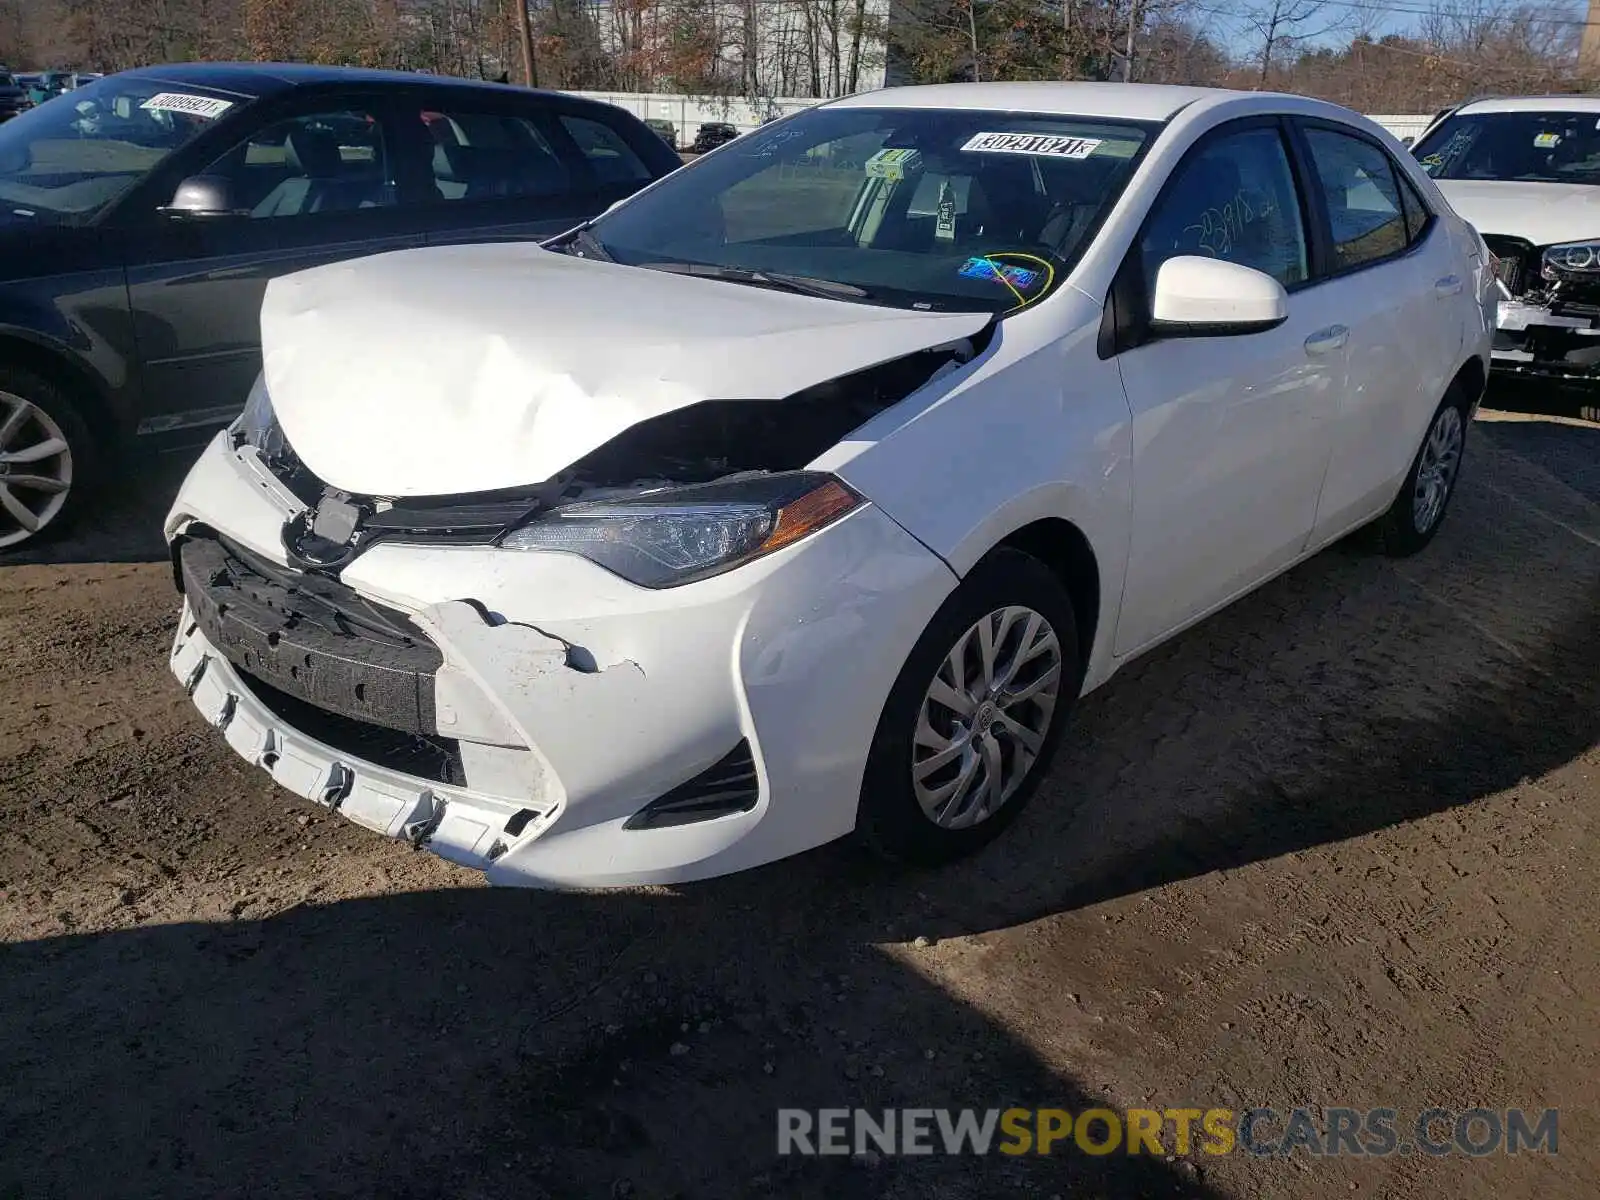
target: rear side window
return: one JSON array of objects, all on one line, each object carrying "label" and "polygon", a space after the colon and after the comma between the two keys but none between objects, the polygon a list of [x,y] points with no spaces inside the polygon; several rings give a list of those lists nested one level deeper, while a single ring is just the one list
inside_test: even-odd
[{"label": "rear side window", "polygon": [[1326,200],[1332,243],[1334,271],[1349,270],[1404,251],[1412,235],[1406,219],[1396,178],[1390,159],[1380,148],[1365,140],[1326,129],[1312,127],[1305,135],[1316,175]]},{"label": "rear side window", "polygon": [[616,130],[598,120],[562,114],[560,121],[590,165],[601,184],[633,183],[647,182],[652,178],[650,170]]},{"label": "rear side window", "polygon": [[1432,214],[1414,186],[1407,180],[1402,172],[1396,170],[1395,175],[1399,183],[1406,224],[1409,243],[1415,243],[1423,235]]},{"label": "rear side window", "polygon": [[477,201],[561,195],[573,186],[568,171],[538,129],[525,118],[505,114],[454,109],[425,111],[420,115],[430,137],[432,170],[439,201]]},{"label": "rear side window", "polygon": [[1281,136],[1276,128],[1253,128],[1217,137],[1190,154],[1174,173],[1147,222],[1140,244],[1147,294],[1151,294],[1160,265],[1171,257],[1195,255],[1222,259],[1264,272],[1288,287],[1307,279],[1307,245],[1290,162]]}]

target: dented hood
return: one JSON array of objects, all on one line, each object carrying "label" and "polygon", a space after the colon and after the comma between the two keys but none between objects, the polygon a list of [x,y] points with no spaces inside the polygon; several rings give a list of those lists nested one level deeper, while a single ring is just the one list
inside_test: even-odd
[{"label": "dented hood", "polygon": [[308,468],[337,489],[381,496],[441,495],[506,488],[543,481],[636,423],[707,399],[773,401],[835,376],[974,334],[991,319],[983,313],[932,314],[858,304],[575,258],[525,244],[502,243],[403,251],[317,268],[272,281],[261,310],[265,380],[285,436]]},{"label": "dented hood", "polygon": [[1521,238],[1540,246],[1600,237],[1600,189],[1590,185],[1504,181],[1435,180],[1454,210],[1483,234]]}]

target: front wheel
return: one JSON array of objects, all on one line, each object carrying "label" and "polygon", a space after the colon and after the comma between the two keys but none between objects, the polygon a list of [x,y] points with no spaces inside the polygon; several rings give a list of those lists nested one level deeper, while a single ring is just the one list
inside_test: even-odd
[{"label": "front wheel", "polygon": [[1388,512],[1376,524],[1383,551],[1394,558],[1417,554],[1431,542],[1442,522],[1457,484],[1464,452],[1469,406],[1458,385],[1453,385],[1433,417],[1405,481]]},{"label": "front wheel", "polygon": [[68,517],[76,494],[82,491],[83,474],[90,452],[88,434],[74,406],[54,384],[25,370],[0,367],[0,552],[31,542],[59,529]]},{"label": "front wheel", "polygon": [[1053,755],[1082,680],[1074,614],[1068,593],[1044,563],[1019,551],[1002,548],[980,562],[941,607],[913,649],[884,706],[865,771],[856,832],[859,841],[890,860],[928,864],[949,861],[974,851],[1002,832],[1032,796]]}]

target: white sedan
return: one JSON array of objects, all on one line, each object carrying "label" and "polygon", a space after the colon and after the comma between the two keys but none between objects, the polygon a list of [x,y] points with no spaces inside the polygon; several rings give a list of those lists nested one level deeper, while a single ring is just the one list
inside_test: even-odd
[{"label": "white sedan", "polygon": [[1425,547],[1444,518],[1489,363],[1495,291],[1484,244],[1392,137],[1355,113],[1304,98],[1150,86],[998,83],[887,90],[819,105],[726,145],[546,246],[501,243],[410,250],[314,269],[272,283],[262,313],[264,371],[242,418],[212,443],[187,479],[165,525],[185,600],[170,667],[227,743],[290,790],[508,884],[566,887],[671,883],[763,864],[851,834],[892,859],[932,862],[974,851],[1013,821],[1040,783],[1076,700],[1150,648],[1362,525],[1393,555]]}]

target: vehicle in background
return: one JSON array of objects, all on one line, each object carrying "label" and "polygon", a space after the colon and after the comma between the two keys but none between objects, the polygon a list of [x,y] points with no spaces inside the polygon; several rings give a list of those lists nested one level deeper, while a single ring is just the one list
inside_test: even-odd
[{"label": "vehicle in background", "polygon": [[1396,557],[1426,547],[1444,519],[1488,368],[1494,283],[1483,243],[1383,128],[1345,109],[1305,98],[1146,85],[966,84],[886,89],[825,103],[751,134],[540,247],[451,247],[373,257],[273,281],[262,309],[266,367],[239,422],[215,437],[181,488],[165,526],[184,603],[168,665],[216,735],[286,788],[365,826],[512,884],[564,887],[679,883],[769,862],[848,834],[898,861],[941,862],[978,849],[1019,813],[1048,767],[1076,699],[1146,651],[1358,528]]},{"label": "vehicle in background", "polygon": [[30,82],[26,85],[30,99],[35,106],[42,104],[70,90],[72,83],[72,76],[69,72],[55,71],[46,71],[30,77]]},{"label": "vehicle in background", "polygon": [[0,72],[0,122],[7,122],[33,107],[33,102],[16,76],[8,72]]},{"label": "vehicle in background", "polygon": [[691,146],[691,151],[698,154],[707,152],[736,139],[739,135],[739,131],[733,124],[724,122],[709,122],[700,125]]},{"label": "vehicle in background", "polygon": [[1497,374],[1553,381],[1600,393],[1600,98],[1577,96],[1499,98],[1475,101],[1438,114],[1412,151],[1456,211],[1476,227],[1495,256],[1501,287],[1493,361]]},{"label": "vehicle in background", "polygon": [[622,109],[576,97],[435,77],[302,66],[187,64],[123,72],[75,90],[0,127],[0,549],[56,528],[134,439],[225,422],[239,410],[259,369],[259,307],[270,277],[378,251],[450,242],[542,238],[570,228],[682,164],[658,137]]},{"label": "vehicle in background", "polygon": [[643,123],[649,128],[656,133],[675,151],[677,150],[677,133],[675,123],[669,119],[661,118],[646,118]]}]

